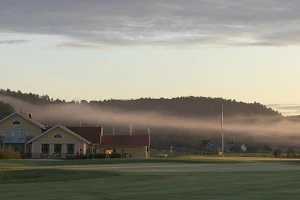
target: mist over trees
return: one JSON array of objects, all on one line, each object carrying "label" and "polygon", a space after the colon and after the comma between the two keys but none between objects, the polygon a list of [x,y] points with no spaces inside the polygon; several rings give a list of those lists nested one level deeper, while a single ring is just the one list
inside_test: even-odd
[{"label": "mist over trees", "polygon": [[[220,98],[200,97],[181,97],[169,99],[161,98],[157,99],[151,98],[145,98],[126,100],[118,100],[114,99],[99,101],[89,101],[84,100],[78,101],[68,101],[50,98],[48,95],[40,95],[29,93],[23,93],[20,91],[15,91],[0,89],[0,95],[12,97],[38,106],[55,105],[66,105],[71,104],[86,105],[103,109],[114,109],[126,112],[126,111],[135,112],[156,111],[170,116],[179,117],[187,117],[202,120],[200,119],[207,118],[219,119],[221,115],[221,105],[224,104],[224,114],[226,117],[253,116],[264,116],[279,120],[284,118],[280,113],[257,102],[251,103],[238,102],[235,100],[228,100]],[[219,135],[219,133],[215,131],[211,131],[201,132],[190,129],[188,130],[184,128],[180,129],[169,128],[153,127],[151,133],[151,144],[153,148],[165,149],[171,146],[182,146],[188,148],[196,148],[200,146],[202,139],[219,139],[217,138],[212,138],[212,135]],[[2,102],[1,107],[3,107],[3,113],[1,109],[1,118],[8,115],[14,111],[13,107]],[[104,128],[104,132],[110,134],[112,128],[111,124],[106,124],[100,123]],[[79,125],[78,121],[71,121],[67,119],[63,123],[69,126],[77,126]],[[95,126],[97,122],[84,121],[83,119],[82,124],[84,126]],[[128,133],[128,127],[120,126],[116,129],[120,132]],[[147,133],[146,127],[142,130],[138,127],[133,131],[138,132]],[[52,124],[61,123],[56,121],[49,121],[46,123]],[[251,137],[247,138],[243,140],[251,141]],[[231,136],[228,140],[234,140]]]},{"label": "mist over trees", "polygon": [[93,106],[108,108],[113,108],[126,111],[158,111],[166,114],[184,117],[211,117],[220,116],[221,110],[221,105],[224,104],[224,115],[229,116],[236,116],[240,115],[247,116],[257,115],[268,116],[282,116],[279,112],[267,107],[266,106],[256,102],[252,103],[237,102],[236,100],[228,100],[220,98],[200,97],[196,97],[192,96],[188,97],[180,97],[169,99],[161,98],[157,99],[151,98],[145,98],[126,100],[118,100],[114,99],[99,101],[91,101],[89,102],[85,100],[77,101],[70,101],[68,102],[64,100],[50,98],[48,95],[40,95],[29,93],[23,93],[20,91],[15,92],[15,91],[0,89],[0,95],[10,96],[30,103],[34,105],[61,104],[75,103],[76,104],[83,104]]},{"label": "mist over trees", "polygon": [[7,103],[5,103],[1,101],[0,102],[0,120],[13,113],[14,111],[15,113],[15,110],[13,106]]}]

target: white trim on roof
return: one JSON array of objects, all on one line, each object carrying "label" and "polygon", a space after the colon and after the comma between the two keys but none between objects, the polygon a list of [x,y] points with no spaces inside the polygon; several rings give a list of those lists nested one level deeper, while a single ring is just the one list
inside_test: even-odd
[{"label": "white trim on roof", "polygon": [[33,120],[32,120],[26,116],[23,115],[17,112],[15,112],[10,115],[6,117],[0,121],[0,124],[10,118],[14,116],[15,115],[17,115],[33,124],[43,129],[46,129],[46,126],[42,124],[38,123]]},{"label": "white trim on roof", "polygon": [[141,145],[112,145],[114,144],[110,145],[101,145],[100,143],[100,147],[144,147],[149,146],[147,144]]},{"label": "white trim on roof", "polygon": [[91,144],[91,142],[82,137],[74,132],[63,126],[58,124],[58,125],[55,126],[39,135],[27,142],[27,144],[31,143],[37,139],[43,136],[56,128],[60,128],[65,131],[77,138],[86,143]]}]

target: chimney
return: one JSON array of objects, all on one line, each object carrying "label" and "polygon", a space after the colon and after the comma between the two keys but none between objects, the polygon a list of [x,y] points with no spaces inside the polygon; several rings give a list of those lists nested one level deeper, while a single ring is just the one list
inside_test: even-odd
[{"label": "chimney", "polygon": [[29,114],[29,118],[32,119],[32,114]]}]

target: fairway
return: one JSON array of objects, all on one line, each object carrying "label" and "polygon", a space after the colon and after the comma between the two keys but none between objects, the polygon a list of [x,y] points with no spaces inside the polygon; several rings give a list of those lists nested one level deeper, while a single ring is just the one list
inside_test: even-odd
[{"label": "fairway", "polygon": [[255,162],[253,163],[235,163],[221,164],[223,163],[215,164],[202,164],[204,163],[196,164],[174,163],[149,163],[121,164],[91,165],[77,165],[55,166],[41,166],[23,167],[23,169],[53,169],[76,170],[82,170],[103,171],[124,172],[147,173],[173,172],[238,172],[271,171],[285,171],[298,170],[300,166],[285,163],[275,162]]},{"label": "fairway", "polygon": [[[48,161],[48,166],[44,163],[40,165],[36,161],[34,165],[22,161],[18,161],[19,165],[7,162],[6,166],[2,161],[2,177],[5,170],[6,180],[0,180],[0,187],[1,199],[64,199],[68,198],[77,199],[149,199],[238,199],[293,199],[300,194],[300,166],[296,161],[282,162],[256,162],[234,163],[186,163],[182,162],[128,163],[124,163],[120,162],[113,164],[74,163],[73,165],[67,162],[61,161],[56,162]],[[60,165],[53,164],[60,162]]]}]

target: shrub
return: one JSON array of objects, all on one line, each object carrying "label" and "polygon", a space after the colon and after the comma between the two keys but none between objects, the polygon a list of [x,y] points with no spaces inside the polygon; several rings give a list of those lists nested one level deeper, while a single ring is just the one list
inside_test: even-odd
[{"label": "shrub", "polygon": [[115,154],[111,154],[111,158],[122,158],[122,154],[118,153],[113,153]]},{"label": "shrub", "polygon": [[12,147],[10,145],[5,148],[0,148],[0,159],[18,159],[20,158],[20,154],[19,153],[14,151]]},{"label": "shrub", "polygon": [[279,157],[281,155],[282,151],[279,149],[275,149],[273,152],[274,157]]},{"label": "shrub", "polygon": [[68,155],[67,154],[66,159],[72,160],[73,159],[94,159],[92,158],[96,159],[100,159],[105,158],[105,154],[93,154],[95,155],[91,154],[86,154],[88,155]]},{"label": "shrub", "polygon": [[291,158],[289,157],[295,157],[295,151],[294,150],[289,148],[287,151],[287,157]]},{"label": "shrub", "polygon": [[230,148],[229,151],[234,153],[238,153],[242,151],[241,150],[240,146],[234,146]]},{"label": "shrub", "polygon": [[[105,158],[105,154],[94,154],[94,158],[96,159]],[[93,155],[92,156],[93,158]]]},{"label": "shrub", "polygon": [[77,155],[73,158],[78,159],[87,159],[89,157],[86,155]]},{"label": "shrub", "polygon": [[249,146],[247,146],[247,153],[257,153],[258,152],[257,148]]},{"label": "shrub", "polygon": [[68,155],[67,153],[66,158],[67,160],[80,159],[86,159],[89,157],[86,155],[69,155],[71,154]]},{"label": "shrub", "polygon": [[263,149],[268,152],[272,151],[271,147],[268,145],[264,145]]}]

